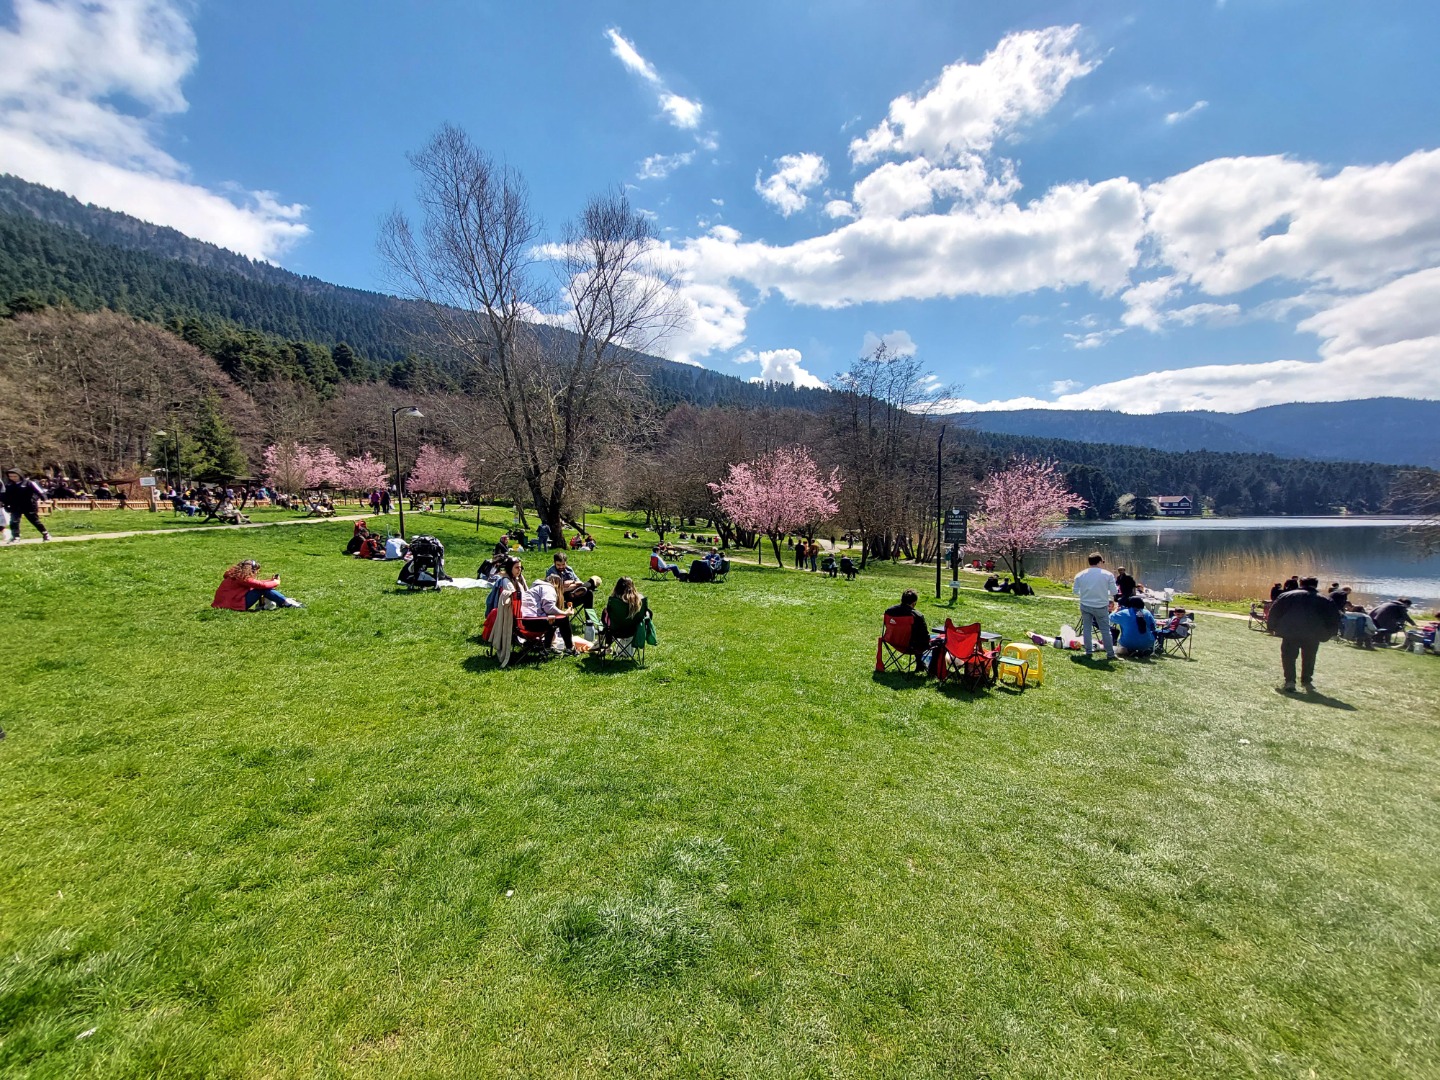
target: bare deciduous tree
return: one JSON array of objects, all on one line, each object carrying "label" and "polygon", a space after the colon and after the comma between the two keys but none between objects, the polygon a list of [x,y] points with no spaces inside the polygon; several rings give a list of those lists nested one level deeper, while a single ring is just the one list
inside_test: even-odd
[{"label": "bare deciduous tree", "polygon": [[466,367],[473,380],[471,426],[484,429],[497,418],[511,445],[492,447],[492,454],[510,453],[537,513],[558,531],[576,483],[605,437],[606,429],[637,389],[636,354],[653,347],[680,324],[682,310],[669,275],[655,258],[657,245],[647,220],[619,191],[595,197],[557,243],[541,244],[541,228],[531,212],[523,178],[477,149],[460,129],[447,125],[413,158],[423,219],[418,234],[401,212],[393,213],[383,227],[380,245],[401,291],[427,304],[432,316],[432,349]]},{"label": "bare deciduous tree", "polygon": [[841,518],[847,529],[859,534],[862,541],[861,566],[870,558],[888,559],[903,554],[927,560],[934,554],[935,438],[939,429],[926,418],[935,403],[951,391],[939,385],[916,355],[898,355],[881,342],[870,354],[855,359],[849,370],[834,380],[835,406],[832,411],[835,451],[847,483],[840,492]]}]

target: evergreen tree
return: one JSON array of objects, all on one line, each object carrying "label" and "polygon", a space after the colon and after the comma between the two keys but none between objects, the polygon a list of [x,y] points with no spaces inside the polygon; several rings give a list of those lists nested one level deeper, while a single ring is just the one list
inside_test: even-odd
[{"label": "evergreen tree", "polygon": [[215,482],[248,475],[249,463],[232,429],[223,416],[219,397],[211,392],[201,403],[194,433],[194,441],[199,454],[195,475],[201,480]]}]

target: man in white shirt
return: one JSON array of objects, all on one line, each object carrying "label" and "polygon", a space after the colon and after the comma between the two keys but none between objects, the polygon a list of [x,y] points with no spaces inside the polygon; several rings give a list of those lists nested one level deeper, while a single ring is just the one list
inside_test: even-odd
[{"label": "man in white shirt", "polygon": [[1105,647],[1107,659],[1112,660],[1117,658],[1109,626],[1109,605],[1116,591],[1116,579],[1103,565],[1103,558],[1098,552],[1088,555],[1089,568],[1076,575],[1071,591],[1079,597],[1084,648],[1088,659],[1092,654],[1092,625]]},{"label": "man in white shirt", "polygon": [[573,636],[570,621],[573,609],[559,607],[557,591],[551,579],[539,581],[521,593],[521,609],[522,623],[528,631],[545,633],[547,647],[552,643],[557,627],[561,635],[567,654],[574,654]]}]

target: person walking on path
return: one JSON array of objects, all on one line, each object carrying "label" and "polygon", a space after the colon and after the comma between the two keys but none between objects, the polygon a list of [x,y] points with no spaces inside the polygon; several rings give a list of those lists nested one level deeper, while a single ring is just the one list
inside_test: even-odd
[{"label": "person walking on path", "polygon": [[39,531],[44,541],[52,539],[38,513],[41,491],[32,479],[24,478],[14,469],[6,471],[3,492],[0,499],[9,515],[10,542],[19,541],[22,517],[28,519]]},{"label": "person walking on path", "polygon": [[1296,689],[1296,657],[1301,659],[1300,683],[1307,692],[1314,692],[1313,678],[1319,642],[1334,636],[1339,631],[1342,617],[1335,604],[1318,593],[1318,578],[1306,577],[1298,582],[1299,588],[1285,591],[1272,603],[1267,618],[1267,625],[1270,631],[1281,638],[1281,657],[1284,693],[1293,693]]},{"label": "person walking on path", "polygon": [[1071,591],[1078,596],[1081,609],[1081,625],[1085,654],[1088,659],[1092,656],[1092,628],[1104,644],[1108,660],[1116,660],[1116,654],[1112,636],[1109,627],[1109,605],[1116,591],[1116,579],[1103,565],[1103,558],[1098,552],[1088,555],[1089,568],[1076,575]]}]

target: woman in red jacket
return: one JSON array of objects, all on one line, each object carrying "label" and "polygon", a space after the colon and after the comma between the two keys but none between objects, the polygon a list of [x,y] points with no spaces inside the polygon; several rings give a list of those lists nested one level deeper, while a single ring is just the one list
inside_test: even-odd
[{"label": "woman in red jacket", "polygon": [[304,607],[297,600],[287,598],[277,590],[280,576],[267,580],[258,579],[257,574],[261,564],[253,560],[244,560],[227,569],[212,603],[212,607],[243,611],[251,610],[260,607]]}]

